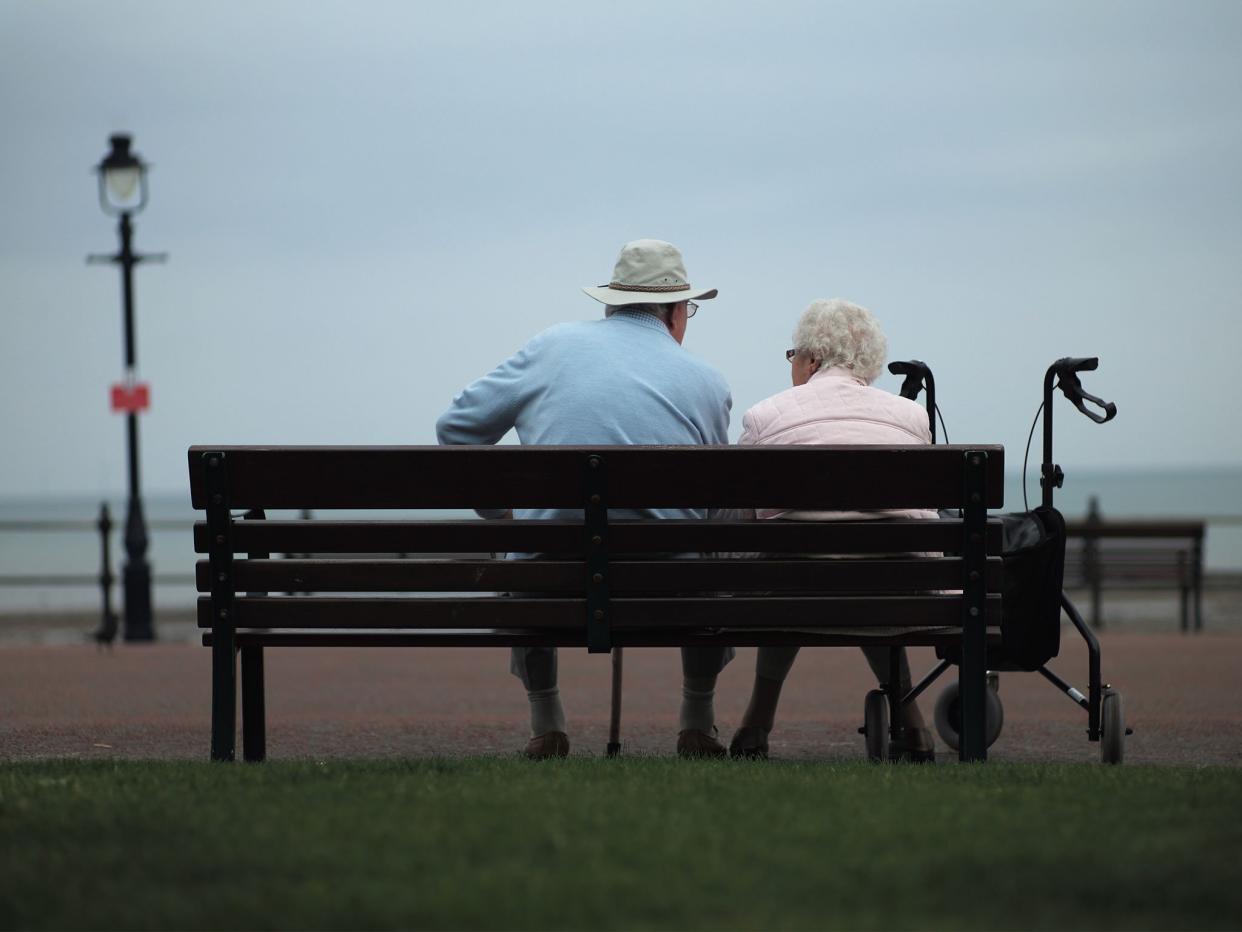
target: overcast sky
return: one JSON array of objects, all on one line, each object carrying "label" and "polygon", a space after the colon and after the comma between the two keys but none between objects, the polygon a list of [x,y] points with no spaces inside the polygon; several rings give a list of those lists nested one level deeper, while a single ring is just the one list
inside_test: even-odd
[{"label": "overcast sky", "polygon": [[108,387],[123,373],[119,277],[115,267],[85,265],[85,254],[115,249],[115,224],[99,212],[92,169],[115,131],[128,131],[151,168],[149,206],[137,219],[136,247],[171,254],[168,264],[137,269],[138,369],[152,387],[152,410],[142,419],[145,486],[157,492],[185,489],[185,448],[192,443],[434,443],[433,422],[455,393],[549,324],[600,315],[579,286],[607,281],[620,244],[638,237],[666,238],[682,248],[692,283],[721,289],[692,322],[685,346],[720,369],[734,389],[733,437],[746,407],[789,385],[784,353],[797,316],[812,298],[842,296],[872,308],[888,332],[891,357],[928,360],[953,442],[1004,442],[1017,469],[1047,364],[1061,355],[1099,355],[1102,365],[1083,384],[1119,404],[1117,421],[1095,428],[1062,401],[1057,411],[1058,459],[1068,467],[1242,466],[1242,3],[851,4],[809,3],[77,3],[0,0],[0,496],[124,490],[123,419],[108,412]]}]

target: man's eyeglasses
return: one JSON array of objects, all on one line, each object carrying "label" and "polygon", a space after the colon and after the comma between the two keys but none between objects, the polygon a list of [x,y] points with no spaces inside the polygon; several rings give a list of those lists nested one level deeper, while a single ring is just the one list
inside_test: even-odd
[{"label": "man's eyeglasses", "polygon": [[787,361],[792,362],[798,351],[795,347],[794,349],[789,349],[785,352],[785,356]]},{"label": "man's eyeglasses", "polygon": [[693,301],[686,301],[687,309],[686,315],[687,319],[694,316],[699,307],[699,304]]}]

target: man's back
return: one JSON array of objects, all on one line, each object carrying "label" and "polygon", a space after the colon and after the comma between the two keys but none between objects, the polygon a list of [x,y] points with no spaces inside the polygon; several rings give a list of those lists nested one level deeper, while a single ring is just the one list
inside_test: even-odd
[{"label": "man's back", "polygon": [[[533,337],[518,353],[461,392],[436,424],[439,443],[495,443],[512,427],[523,444],[607,445],[620,444],[726,444],[731,400],[726,382],[713,368],[685,351],[669,333],[665,323],[652,313],[623,309],[602,320],[559,324]],[[670,517],[697,516],[695,512],[672,510],[643,510],[642,515]],[[524,511],[522,517],[546,518],[563,516],[559,511]]]}]

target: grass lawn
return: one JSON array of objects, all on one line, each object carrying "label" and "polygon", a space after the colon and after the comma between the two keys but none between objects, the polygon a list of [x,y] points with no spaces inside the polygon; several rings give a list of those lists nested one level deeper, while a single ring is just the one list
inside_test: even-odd
[{"label": "grass lawn", "polygon": [[0,765],[0,924],[5,928],[925,928],[1237,928],[1242,926],[1242,770],[1015,765],[911,767],[840,764],[692,762],[652,758],[529,763],[515,759],[390,762],[272,762],[259,766],[177,762],[42,762]]}]

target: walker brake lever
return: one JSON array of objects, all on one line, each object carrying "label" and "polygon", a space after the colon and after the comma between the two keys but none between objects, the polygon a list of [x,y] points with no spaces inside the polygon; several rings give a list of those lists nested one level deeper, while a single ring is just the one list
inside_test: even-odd
[{"label": "walker brake lever", "polygon": [[[1098,357],[1082,358],[1073,358],[1067,357],[1057,361],[1055,366],[1059,387],[1068,400],[1081,412],[1097,424],[1105,423],[1116,417],[1116,405],[1086,392],[1082,387],[1077,372],[1095,370],[1098,366]],[[1098,413],[1085,407],[1088,402],[1101,409],[1103,414]]]}]

